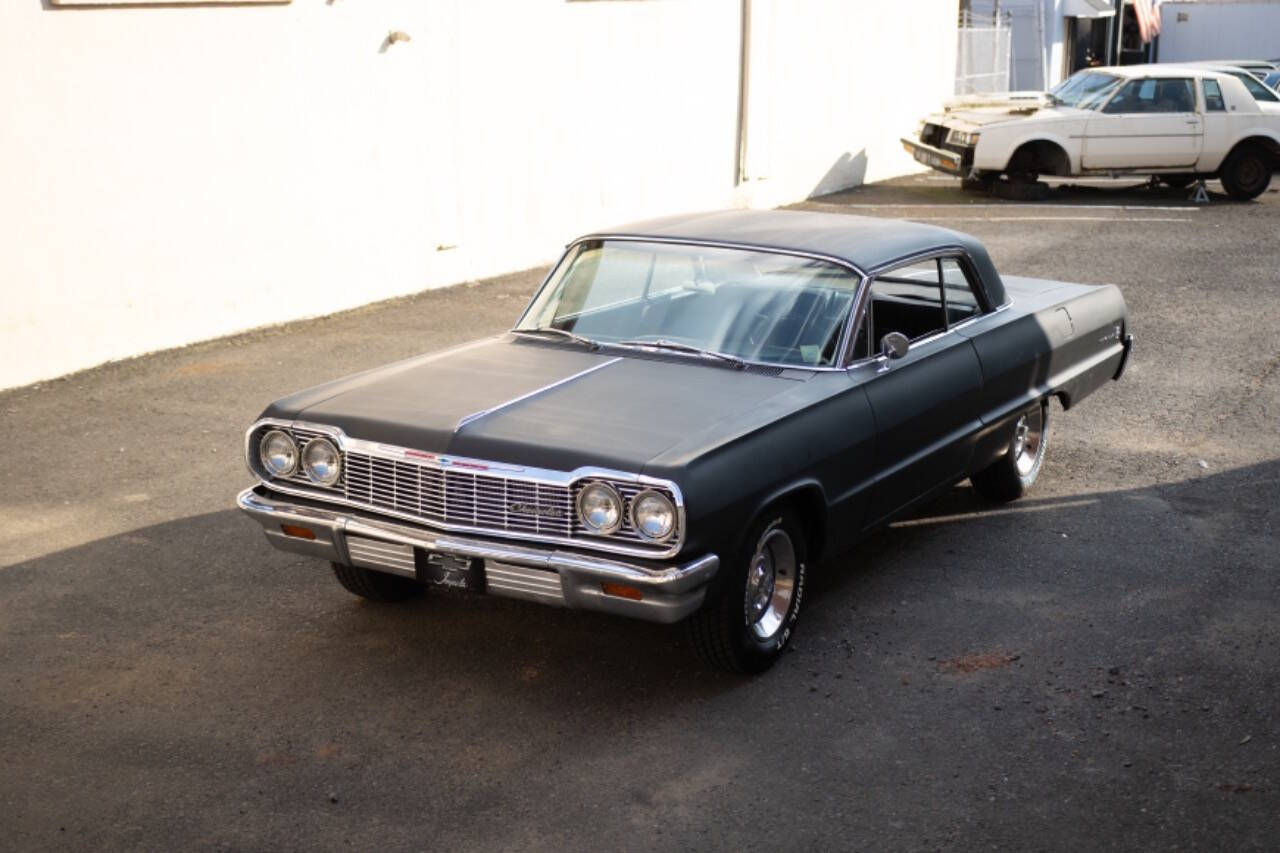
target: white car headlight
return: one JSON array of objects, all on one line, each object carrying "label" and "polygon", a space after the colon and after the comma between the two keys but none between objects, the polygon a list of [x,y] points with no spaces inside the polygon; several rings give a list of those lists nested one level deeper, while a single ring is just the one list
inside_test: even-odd
[{"label": "white car headlight", "polygon": [[623,515],[623,503],[616,490],[605,483],[595,482],[587,485],[580,491],[577,501],[577,508],[580,519],[590,532],[603,535],[613,533],[621,526]]},{"label": "white car headlight", "polygon": [[306,444],[302,454],[303,468],[310,479],[319,485],[330,486],[337,482],[341,473],[341,456],[336,446],[326,438],[314,438]]},{"label": "white car headlight", "polygon": [[292,437],[284,431],[273,429],[262,436],[259,445],[259,458],[265,472],[274,477],[287,477],[296,472],[298,465],[298,449]]},{"label": "white car headlight", "polygon": [[676,522],[676,508],[669,498],[656,491],[649,490],[640,493],[631,500],[631,520],[633,525],[640,534],[647,539],[655,541],[663,541],[669,538],[675,530]]},{"label": "white car headlight", "polygon": [[951,130],[949,136],[949,141],[962,145],[976,145],[980,135],[980,132],[968,132],[957,130]]}]

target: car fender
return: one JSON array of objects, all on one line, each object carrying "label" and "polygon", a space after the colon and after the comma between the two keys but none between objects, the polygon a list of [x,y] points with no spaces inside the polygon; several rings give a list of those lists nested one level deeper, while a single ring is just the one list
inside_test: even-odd
[{"label": "car fender", "polygon": [[1005,171],[1014,153],[1025,144],[1040,141],[1052,143],[1062,149],[1067,155],[1071,173],[1078,174],[1081,167],[1083,125],[1078,122],[1032,123],[1011,122],[983,128],[974,154],[974,169],[986,171]]},{"label": "car fender", "polygon": [[1280,117],[1263,115],[1258,115],[1258,119],[1272,119],[1271,124],[1253,123],[1234,132],[1229,136],[1220,155],[1205,159],[1199,164],[1202,170],[1208,172],[1215,172],[1220,169],[1231,152],[1242,142],[1248,139],[1266,139],[1274,145],[1276,157],[1280,160],[1280,127],[1274,126],[1280,123]]}]

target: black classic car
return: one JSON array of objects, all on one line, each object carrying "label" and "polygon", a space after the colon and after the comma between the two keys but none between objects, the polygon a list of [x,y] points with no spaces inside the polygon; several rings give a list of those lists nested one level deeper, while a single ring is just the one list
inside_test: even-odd
[{"label": "black classic car", "polygon": [[259,483],[239,494],[238,505],[261,524],[273,546],[330,561],[339,583],[356,595],[379,601],[403,600],[434,584],[664,622],[686,620],[693,644],[709,663],[735,671],[760,671],[783,651],[797,621],[809,566],[966,477],[992,501],[1016,499],[1037,479],[1045,454],[1052,397],[1067,409],[1123,371],[1131,346],[1124,302],[1118,288],[999,276],[982,245],[966,235],[923,224],[798,211],[731,211],[660,219],[583,237],[570,244],[512,331],[331,382],[274,402],[246,432],[246,459]]}]

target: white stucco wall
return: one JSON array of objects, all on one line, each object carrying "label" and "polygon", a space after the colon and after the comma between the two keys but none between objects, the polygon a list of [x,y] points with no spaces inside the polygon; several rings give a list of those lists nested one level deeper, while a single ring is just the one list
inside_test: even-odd
[{"label": "white stucco wall", "polygon": [[[740,32],[738,0],[653,0],[649,2],[565,2],[561,0],[299,0],[275,6],[52,9],[35,0],[4,0],[0,13],[0,388],[20,385],[114,359],[546,262],[575,233],[643,216],[746,204],[774,204],[915,169],[896,140],[951,90],[955,45],[953,0],[902,0],[889,15],[880,4],[755,0],[747,184],[734,187]],[[387,46],[386,35],[398,29],[412,40]]]}]

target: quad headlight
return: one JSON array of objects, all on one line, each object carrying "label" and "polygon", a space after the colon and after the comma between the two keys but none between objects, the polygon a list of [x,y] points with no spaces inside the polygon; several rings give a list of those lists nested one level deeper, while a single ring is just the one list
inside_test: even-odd
[{"label": "quad headlight", "polygon": [[672,535],[676,526],[676,509],[672,501],[659,492],[648,490],[637,495],[632,499],[630,512],[632,524],[640,535],[652,541],[664,541]]},{"label": "quad headlight", "polygon": [[961,145],[976,145],[980,136],[980,132],[966,132],[958,130],[951,130],[949,134],[949,141]]},{"label": "quad headlight", "polygon": [[259,458],[265,472],[274,477],[288,477],[295,473],[298,467],[299,457],[297,445],[289,434],[276,428],[264,434],[259,443]]},{"label": "quad headlight", "polygon": [[341,456],[336,446],[326,438],[314,438],[306,444],[302,454],[303,468],[309,478],[318,485],[330,486],[337,482],[341,473]]},{"label": "quad headlight", "polygon": [[603,535],[613,533],[621,526],[623,518],[623,503],[617,491],[610,485],[600,482],[594,482],[585,486],[579,493],[577,500],[577,508],[580,520],[590,532]]}]

